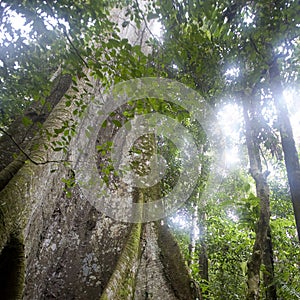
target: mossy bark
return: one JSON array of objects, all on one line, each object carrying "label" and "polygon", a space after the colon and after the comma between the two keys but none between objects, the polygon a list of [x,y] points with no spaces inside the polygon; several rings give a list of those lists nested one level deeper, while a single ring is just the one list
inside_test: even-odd
[{"label": "mossy bark", "polygon": [[[119,258],[118,262],[110,279],[104,291],[101,296],[100,300],[107,300],[114,299],[119,300],[128,299],[132,299],[134,294],[135,288],[135,283],[138,265],[138,261],[140,256],[140,241],[142,229],[142,223],[140,222],[132,225],[131,231],[124,248]],[[139,191],[135,200],[138,203],[143,203],[143,194]]]},{"label": "mossy bark", "polygon": [[193,282],[190,276],[184,260],[181,254],[181,252],[178,244],[165,223],[161,222],[157,222],[158,240],[158,244],[161,250],[161,259],[163,263],[165,270],[165,274],[169,280],[171,284],[173,290],[176,297],[181,300],[200,299],[200,292],[197,285]]},{"label": "mossy bark", "polygon": [[[167,225],[163,225],[163,221],[156,221],[158,222],[138,223],[133,225],[129,237],[121,254],[117,265],[111,278],[100,299],[102,300],[111,299],[129,299],[142,300],[146,299],[183,300],[190,300],[200,298],[200,293],[197,287],[192,280],[180,251],[178,244],[169,230]],[[136,190],[134,202],[145,203],[155,201],[161,197],[160,184],[156,184],[149,188],[140,188]],[[142,137],[137,143],[142,148],[142,161],[145,166],[156,152],[156,139],[155,135],[151,134]],[[144,170],[136,169],[143,175]],[[151,170],[152,173],[157,170]],[[140,213],[142,218],[142,210]]]},{"label": "mossy bark", "polygon": [[200,292],[198,288],[191,278],[177,243],[167,226],[158,221],[144,224],[137,223],[133,225],[130,235],[124,248],[111,278],[100,299],[103,300],[118,299],[122,300],[129,299],[133,299],[137,300],[148,299],[191,300],[196,299],[200,299]]},{"label": "mossy bark", "polygon": [[[53,109],[59,102],[70,86],[71,84],[71,75],[62,75],[57,80],[51,93],[43,105],[41,103],[35,102],[25,111],[24,115],[17,118],[6,132],[0,138],[0,190],[2,190],[9,181],[23,165],[26,159],[28,159],[24,153],[20,152],[20,149],[29,155],[30,155],[30,150],[36,140],[36,143],[40,143],[39,138],[37,134],[40,130],[41,125],[45,122]],[[25,117],[31,120],[31,125],[27,126],[22,121],[24,117]],[[14,159],[14,155],[18,155],[16,159]]]},{"label": "mossy bark", "polygon": [[[13,234],[19,230],[23,230],[28,220],[29,215],[35,203],[39,199],[34,197],[38,194],[43,194],[39,191],[46,191],[45,187],[48,181],[60,174],[59,169],[65,169],[60,162],[63,160],[65,155],[61,152],[54,152],[50,147],[46,149],[45,145],[50,144],[46,136],[40,136],[38,140],[39,146],[38,148],[35,147],[31,149],[30,156],[37,164],[27,161],[24,165],[14,176],[0,193],[0,199],[1,203],[0,210],[0,214],[2,218],[0,234],[0,250],[3,248],[10,234]],[[62,100],[55,108],[45,123],[44,128],[53,131],[54,128],[59,128],[66,119],[70,118],[71,113]],[[47,159],[51,157],[51,161],[56,161],[59,163],[47,163]],[[51,169],[57,169],[57,173],[51,175]]]},{"label": "mossy bark", "polygon": [[[27,239],[26,228],[30,223],[30,219],[34,211],[39,207],[41,200],[46,194],[51,195],[51,186],[47,185],[47,182],[56,182],[56,190],[59,194],[63,188],[60,179],[65,170],[63,164],[47,163],[48,158],[51,157],[51,161],[60,161],[64,159],[64,153],[53,152],[50,147],[47,150],[45,146],[49,143],[46,137],[41,135],[37,138],[30,141],[36,145],[27,148],[30,154],[30,158],[37,163],[26,160],[26,156],[20,156],[20,159],[12,162],[0,175],[0,180],[2,184],[2,188],[0,194],[0,215],[1,219],[0,226],[0,250],[3,256],[10,248],[15,255],[14,262],[19,261],[14,264],[16,279],[10,281],[11,285],[10,291],[18,291],[15,299],[19,299],[22,293],[21,288],[24,282],[24,277],[25,253],[30,251],[31,241]],[[43,127],[51,131],[61,125],[64,120],[70,118],[70,111],[66,109],[65,101],[61,101],[53,110]],[[5,270],[1,269],[1,276],[5,276]],[[56,102],[61,99],[62,94],[58,93],[59,98]],[[54,169],[57,170],[56,174],[50,172]],[[7,299],[14,299],[8,294]],[[23,240],[19,236],[24,236],[24,247]],[[21,251],[21,247],[25,248]]]}]

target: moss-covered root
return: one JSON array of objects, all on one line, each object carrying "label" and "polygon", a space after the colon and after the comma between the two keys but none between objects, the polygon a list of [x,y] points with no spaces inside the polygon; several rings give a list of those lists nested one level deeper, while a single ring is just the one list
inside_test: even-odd
[{"label": "moss-covered root", "polygon": [[[140,256],[140,242],[142,230],[142,223],[133,224],[130,234],[120,256],[115,269],[104,291],[101,296],[100,300],[120,300],[133,299],[135,288],[135,280],[138,268]],[[143,203],[144,199],[143,193],[140,191],[138,191],[136,196],[136,202]],[[140,212],[140,218],[142,213]]]},{"label": "moss-covered root", "polygon": [[140,251],[140,239],[142,227],[142,223],[137,223],[133,225],[133,226],[130,234],[126,244],[121,254],[116,267],[100,299],[101,300],[112,300],[110,299],[119,300],[131,299],[133,298],[135,283],[135,279],[138,266]]},{"label": "moss-covered root", "polygon": [[24,247],[23,240],[21,235],[11,235],[6,245],[1,253],[0,258],[0,298],[4,300],[13,300],[22,299],[22,295],[24,286],[24,278],[25,266]]},{"label": "moss-covered root", "polygon": [[179,247],[176,241],[166,225],[162,225],[162,222],[157,222],[158,238],[158,243],[161,253],[161,259],[165,270],[165,274],[169,281],[171,285],[175,295],[178,299],[183,300],[201,299],[200,292],[198,288],[193,281],[190,276],[188,270],[186,266]]}]

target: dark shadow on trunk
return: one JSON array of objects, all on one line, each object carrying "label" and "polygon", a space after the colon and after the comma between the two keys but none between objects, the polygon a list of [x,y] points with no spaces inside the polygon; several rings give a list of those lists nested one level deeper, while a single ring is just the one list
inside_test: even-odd
[{"label": "dark shadow on trunk", "polygon": [[187,268],[181,254],[178,244],[174,238],[166,225],[161,225],[163,224],[157,221],[158,239],[158,243],[160,247],[161,251],[161,260],[165,268],[166,275],[170,282],[172,286],[174,293],[178,299],[183,300],[187,300],[200,298],[200,291],[198,286],[192,281]]},{"label": "dark shadow on trunk", "polygon": [[0,257],[0,296],[2,300],[20,299],[22,296],[24,276],[24,246],[20,239],[15,236],[11,236],[10,239],[2,251]]},{"label": "dark shadow on trunk", "polygon": [[277,60],[274,60],[270,68],[270,79],[272,87],[272,91],[278,116],[278,120],[282,147],[284,153],[284,157],[290,189],[292,200],[298,236],[300,242],[300,167],[299,160],[292,129],[289,117],[289,113],[284,99],[283,92],[283,86],[281,80],[280,69]]},{"label": "dark shadow on trunk", "polygon": [[276,286],[274,280],[274,268],[273,251],[273,247],[271,235],[271,231],[270,226],[268,229],[265,249],[263,257],[263,263],[265,267],[264,273],[263,276],[264,285],[266,288],[265,294],[267,300],[276,300],[277,298]]}]

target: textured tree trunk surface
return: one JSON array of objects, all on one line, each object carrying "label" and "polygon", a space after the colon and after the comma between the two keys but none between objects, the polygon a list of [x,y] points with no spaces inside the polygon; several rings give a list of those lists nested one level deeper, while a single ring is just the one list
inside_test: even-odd
[{"label": "textured tree trunk surface", "polygon": [[296,147],[292,129],[289,117],[289,113],[284,99],[283,92],[283,88],[281,80],[280,72],[278,64],[275,59],[270,69],[270,78],[272,86],[272,90],[278,115],[279,127],[282,146],[284,154],[284,158],[285,162],[290,189],[294,212],[298,236],[300,242],[300,169],[299,158]]},{"label": "textured tree trunk surface", "polygon": [[[41,136],[37,142],[41,145],[39,149],[30,149],[31,159],[42,164],[37,164],[27,161],[0,193],[0,212],[1,218],[0,237],[0,248],[2,252],[0,258],[0,275],[4,280],[1,284],[2,299],[99,299],[104,294],[103,299],[196,299],[195,289],[191,287],[190,279],[178,247],[167,227],[158,223],[133,224],[115,221],[96,209],[86,198],[80,187],[76,185],[71,188],[71,197],[67,198],[62,178],[73,176],[73,171],[61,163],[45,162],[50,156],[52,161],[60,161],[69,157],[61,151],[55,152],[51,148],[45,149],[43,145],[48,142]],[[64,98],[54,109],[43,126],[48,129],[59,128],[59,123],[70,118],[71,110],[64,105]],[[77,137],[71,147],[81,144]],[[134,199],[134,193],[126,196]],[[117,285],[111,283],[116,278]],[[123,198],[121,194],[115,196]]]},{"label": "textured tree trunk surface", "polygon": [[259,218],[256,227],[256,236],[251,256],[248,262],[248,269],[247,273],[248,277],[247,286],[248,284],[247,300],[256,300],[260,298],[261,283],[260,278],[261,264],[262,266],[264,255],[266,259],[270,253],[265,253],[267,249],[267,234],[270,229],[270,214],[269,191],[269,187],[267,181],[267,176],[262,172],[262,168],[259,150],[259,145],[257,141],[257,136],[255,132],[256,124],[254,117],[253,105],[251,96],[246,96],[244,100],[244,116],[246,131],[246,141],[250,165],[250,171],[256,185],[256,192],[257,196],[260,200],[260,205]]},{"label": "textured tree trunk surface", "polygon": [[[44,105],[34,101],[31,106],[26,110],[23,116],[19,116],[11,125],[8,131],[0,137],[0,191],[23,165],[25,160],[29,158],[25,156],[30,154],[29,149],[34,145],[34,137],[39,134],[40,127],[48,117],[50,113],[56,105],[61,99],[69,88],[71,84],[71,75],[61,75],[56,80],[53,88]],[[26,126],[23,121],[24,116],[33,123]],[[16,154],[17,159],[13,159]]]},{"label": "textured tree trunk surface", "polygon": [[[115,220],[103,213],[95,201],[91,201],[92,194],[86,194],[78,182],[80,169],[76,168],[78,162],[85,164],[83,152],[93,157],[97,155],[96,146],[101,138],[108,140],[113,136],[109,126],[98,136],[96,124],[99,116],[95,110],[88,108],[83,118],[76,118],[72,113],[76,106],[73,102],[70,107],[66,105],[67,99],[63,96],[71,85],[71,76],[63,76],[55,86],[48,100],[49,106],[45,107],[33,106],[34,112],[25,112],[34,122],[30,128],[24,128],[21,117],[0,141],[1,156],[0,177],[0,299],[77,299],[197,299],[197,288],[192,284],[177,244],[166,225],[162,225],[159,221],[145,224],[137,223],[133,224]],[[51,132],[62,127],[65,121],[75,118],[78,123],[77,134],[70,142],[70,152],[54,151],[50,140],[42,133],[34,134],[38,127],[37,122],[43,123],[43,132]],[[119,23],[122,35],[133,44],[143,44],[146,37],[143,26],[139,31],[132,26],[121,28],[123,11],[112,11],[112,20]],[[138,191],[124,191],[117,185],[118,189],[113,192],[113,197],[118,200],[120,213],[122,213],[122,203],[139,202],[144,196]],[[78,98],[86,90],[102,102],[98,108],[107,100],[102,96],[100,84],[91,79],[94,86],[87,85],[82,78],[78,82]],[[95,130],[91,139],[87,138],[86,130],[93,126]],[[21,152],[17,160],[12,160],[11,152]],[[91,101],[86,96],[85,103],[89,106]],[[83,174],[82,179],[89,178],[89,174]]]}]

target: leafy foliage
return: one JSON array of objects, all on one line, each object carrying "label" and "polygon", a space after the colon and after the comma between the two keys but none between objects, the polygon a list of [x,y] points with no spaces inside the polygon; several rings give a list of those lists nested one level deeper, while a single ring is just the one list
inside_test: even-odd
[{"label": "leafy foliage", "polygon": [[[4,125],[8,124],[33,101],[39,101],[44,102],[50,91],[54,78],[60,74],[67,73],[72,74],[74,83],[73,90],[76,91],[76,78],[84,77],[88,84],[89,80],[83,69],[87,66],[91,71],[90,75],[101,80],[104,85],[109,85],[113,82],[141,76],[146,74],[146,58],[139,45],[131,45],[127,39],[120,38],[118,25],[111,21],[110,12],[111,6],[115,4],[114,1],[72,1],[70,6],[70,1],[40,1],[11,1],[7,2],[1,1],[1,16],[0,25],[3,33],[0,42],[0,80],[2,91],[0,100],[2,116],[1,121]],[[20,29],[12,24],[17,20],[25,23]]]},{"label": "leafy foliage", "polygon": [[[299,4],[295,1],[235,1],[160,1],[156,11],[165,29],[162,44],[155,49],[157,67],[163,75],[183,82],[200,91],[211,104],[231,100],[240,104],[244,94],[250,95],[255,112],[253,116],[256,126],[254,135],[263,159],[263,164],[267,171],[270,165],[275,165],[273,161],[282,159],[276,116],[273,108],[273,98],[269,73],[272,64],[275,60],[280,64],[282,72],[282,83],[286,86],[297,86],[297,75],[299,71],[299,38],[298,33],[299,21]],[[206,299],[243,299],[246,290],[245,279],[247,263],[255,236],[255,230],[259,207],[259,199],[254,195],[251,180],[247,177],[248,185],[239,186],[231,182],[228,186],[233,189],[224,193],[211,205],[214,209],[210,210],[206,203],[198,203],[205,206],[207,220],[202,225],[203,219],[199,217],[199,226],[206,228],[204,236],[199,238],[206,244],[209,258],[217,256],[216,270],[212,264],[209,268],[210,276]],[[283,284],[287,280],[282,278],[277,268],[280,264],[275,260],[276,277],[279,281],[283,279],[282,283],[277,285],[278,293],[289,299],[293,299],[297,293],[294,283]],[[280,233],[274,227],[277,222],[271,221],[272,229],[282,237],[281,241],[295,237],[294,222],[286,215],[281,215],[279,224],[291,224],[293,233]],[[281,205],[283,200],[272,195],[272,215],[278,213],[274,205]],[[191,254],[186,250],[187,244],[192,242],[187,235],[184,240],[178,234],[188,259]],[[227,245],[234,245],[240,240],[242,246],[233,254]],[[277,252],[281,246],[277,241],[273,243]],[[236,268],[234,261],[239,261],[242,269]],[[290,246],[288,252],[294,253],[294,246]],[[284,198],[290,199],[286,189]],[[221,211],[226,207],[227,216]],[[291,204],[287,201],[289,208],[283,211],[289,211]],[[233,221],[228,214],[234,216]],[[201,265],[197,265],[200,273]],[[246,234],[241,237],[241,231]],[[216,252],[220,244],[220,250]],[[209,232],[215,233],[210,236]]]}]

